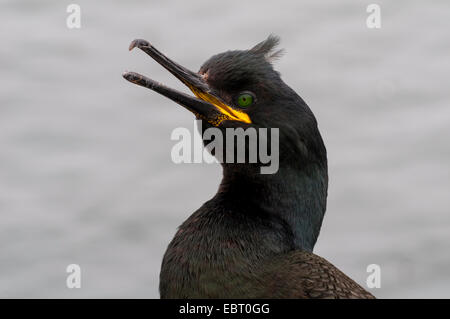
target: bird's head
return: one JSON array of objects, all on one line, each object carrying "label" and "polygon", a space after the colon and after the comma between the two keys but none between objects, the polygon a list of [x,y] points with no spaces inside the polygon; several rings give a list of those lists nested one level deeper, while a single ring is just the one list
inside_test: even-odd
[{"label": "bird's head", "polygon": [[[131,43],[130,49],[137,47],[144,51],[186,85],[196,96],[189,95],[167,87],[142,75],[132,72],[127,72],[123,75],[128,81],[151,89],[165,96],[186,108],[203,121],[203,128],[218,128],[221,132],[229,128],[246,130],[255,128],[258,133],[257,142],[261,141],[262,132],[277,132],[276,144],[271,143],[275,140],[267,134],[267,151],[273,155],[274,144],[278,150],[277,169],[268,173],[262,173],[264,161],[260,158],[250,166],[246,160],[242,163],[224,161],[224,176],[218,193],[229,203],[235,203],[246,212],[266,213],[272,216],[279,216],[292,230],[296,247],[311,251],[318,236],[325,211],[328,181],[326,151],[313,114],[301,97],[282,81],[280,74],[273,69],[272,62],[281,54],[275,48],[278,43],[278,37],[270,36],[265,40],[248,50],[228,51],[214,56],[204,63],[198,72],[193,72],[169,59],[145,40],[136,40]],[[231,138],[224,134],[225,152],[229,151],[227,143]],[[247,147],[245,156],[251,155]],[[258,156],[262,147],[259,143]]]},{"label": "bird's head", "polygon": [[272,62],[281,55],[282,51],[275,49],[280,39],[272,35],[249,50],[237,50],[224,52],[213,56],[203,64],[198,72],[193,72],[168,58],[145,40],[134,40],[130,45],[130,50],[136,47],[144,51],[176,77],[192,91],[195,96],[188,95],[134,72],[126,72],[122,75],[129,81],[153,90],[165,96],[186,108],[204,121],[204,127],[233,128],[279,128],[280,151],[298,158],[326,161],[325,149],[319,133],[314,115],[304,101],[288,86],[283,82],[278,72],[274,70]]}]

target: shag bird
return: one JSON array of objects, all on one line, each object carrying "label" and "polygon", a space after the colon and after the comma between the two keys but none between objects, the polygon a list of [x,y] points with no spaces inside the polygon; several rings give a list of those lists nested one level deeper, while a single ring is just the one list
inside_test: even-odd
[{"label": "shag bird", "polygon": [[129,49],[138,48],[145,52],[176,77],[192,91],[195,97],[175,90],[135,72],[126,72],[122,75],[126,80],[157,92],[186,108],[201,120],[205,129],[212,127],[222,130],[229,128],[279,128],[279,170],[273,174],[261,174],[259,168],[263,165],[261,159],[254,163],[223,163],[223,177],[216,195],[191,215],[179,228],[164,256],[160,276],[160,298],[375,298],[371,294],[326,260],[312,253],[319,233],[326,208],[328,181],[326,149],[318,129],[315,117],[303,99],[282,80],[279,73],[273,69],[272,62],[282,52],[275,49],[280,39],[272,35],[249,50],[234,50],[215,55],[205,62],[198,73],[191,71],[168,58],[148,42],[140,39],[131,42]]}]

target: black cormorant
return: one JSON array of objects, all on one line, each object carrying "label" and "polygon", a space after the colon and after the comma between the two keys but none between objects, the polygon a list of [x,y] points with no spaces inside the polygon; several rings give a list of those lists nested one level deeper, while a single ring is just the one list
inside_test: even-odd
[{"label": "black cormorant", "polygon": [[261,174],[259,169],[262,164],[223,163],[223,177],[217,194],[189,217],[181,226],[165,252],[160,275],[160,294],[162,298],[375,298],[326,260],[312,253],[313,248],[319,234],[326,207],[328,181],[326,149],[318,129],[316,120],[311,110],[299,95],[282,81],[280,74],[273,69],[271,61],[281,54],[275,48],[279,41],[276,36],[269,36],[266,40],[247,50],[228,51],[212,57],[195,73],[172,61],[145,40],[133,40],[129,49],[140,48],[190,88],[196,97],[174,90],[135,72],[126,72],[122,75],[129,81],[151,89],[171,99],[191,111],[202,121],[205,128],[216,127],[222,130],[229,128],[279,128],[279,170],[274,174]]}]

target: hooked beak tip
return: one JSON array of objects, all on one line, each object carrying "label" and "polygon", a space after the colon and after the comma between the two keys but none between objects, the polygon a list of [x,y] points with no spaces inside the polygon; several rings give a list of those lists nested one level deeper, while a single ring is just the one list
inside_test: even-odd
[{"label": "hooked beak tip", "polygon": [[125,70],[122,74],[122,77],[128,80],[130,77],[130,72],[126,71]]},{"label": "hooked beak tip", "polygon": [[142,76],[134,72],[132,72],[126,71],[122,73],[122,77],[128,81],[133,83],[138,84],[138,82],[142,80]]},{"label": "hooked beak tip", "polygon": [[151,45],[148,41],[141,39],[134,39],[130,44],[128,50],[129,48],[129,51],[133,50],[136,47],[140,48],[145,47],[150,47]]}]

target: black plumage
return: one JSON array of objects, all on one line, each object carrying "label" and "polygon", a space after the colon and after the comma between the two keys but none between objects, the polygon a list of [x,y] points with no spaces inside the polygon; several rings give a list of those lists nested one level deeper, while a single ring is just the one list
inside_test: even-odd
[{"label": "black plumage", "polygon": [[[373,296],[324,259],[312,253],[325,214],[328,182],[326,149],[318,129],[316,120],[311,110],[300,96],[282,81],[279,73],[274,70],[271,62],[280,56],[282,51],[274,49],[279,41],[277,37],[271,36],[251,49],[230,51],[213,56],[201,67],[199,73],[194,73],[170,60],[144,40],[134,40],[130,48],[138,47],[151,56],[189,87],[198,98],[190,97],[138,74],[129,72],[123,76],[130,81],[152,89],[170,98],[193,112],[203,123],[205,129],[213,126],[223,130],[227,128],[279,128],[279,170],[274,174],[260,174],[261,163],[251,164],[223,163],[223,178],[217,194],[189,217],[181,226],[167,249],[162,264],[160,279],[160,293],[162,298],[373,298]],[[236,101],[242,92],[250,92],[255,99],[249,107],[240,107]]]}]

